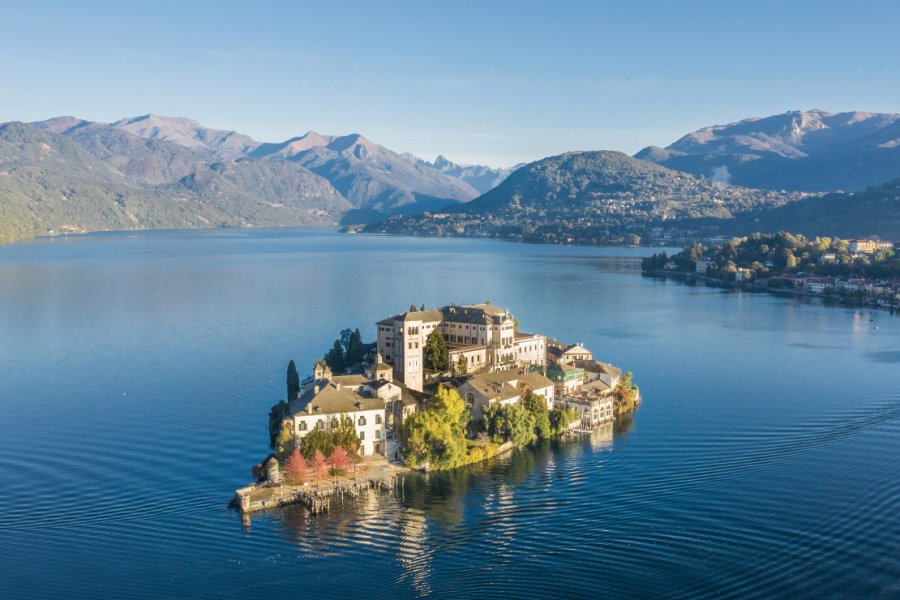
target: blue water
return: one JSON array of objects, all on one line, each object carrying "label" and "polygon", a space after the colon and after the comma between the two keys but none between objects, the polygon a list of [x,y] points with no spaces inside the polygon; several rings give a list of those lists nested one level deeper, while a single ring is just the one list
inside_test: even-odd
[{"label": "blue water", "polygon": [[[900,319],[884,311],[838,308],[766,295],[751,295],[643,278],[635,261],[645,250],[539,246],[480,240],[348,236],[316,230],[261,230],[91,235],[0,245],[0,598],[100,597],[587,597],[900,597]],[[266,454],[266,411],[283,394],[286,363],[294,358],[304,373],[345,326],[358,326],[372,340],[375,321],[409,306],[485,301],[509,307],[526,329],[585,344],[598,356],[634,372],[645,401],[633,419],[584,439],[538,446],[456,472],[409,476],[399,496],[372,493],[320,517],[294,507],[253,515],[248,524],[226,506],[235,488],[248,483],[251,464]]]}]

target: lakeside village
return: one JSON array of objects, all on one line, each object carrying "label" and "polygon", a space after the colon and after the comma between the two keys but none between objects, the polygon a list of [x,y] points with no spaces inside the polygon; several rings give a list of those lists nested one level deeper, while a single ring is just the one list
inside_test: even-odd
[{"label": "lakeside village", "polygon": [[747,290],[816,297],[843,304],[886,307],[892,312],[900,309],[900,242],[865,239],[844,240],[821,237],[809,240],[800,235],[782,232],[775,234],[754,234],[748,237],[709,241],[707,245],[695,242],[670,257],[665,252],[643,259],[642,270],[647,275],[701,281],[715,285],[734,286]]},{"label": "lakeside village", "polygon": [[510,311],[486,303],[466,306],[449,305],[438,309],[414,308],[378,322],[376,343],[363,344],[359,330],[344,330],[324,359],[315,362],[311,376],[301,382],[293,361],[288,365],[287,400],[274,405],[269,414],[270,454],[252,469],[257,482],[237,491],[233,503],[243,513],[279,505],[304,503],[313,513],[327,511],[331,500],[373,487],[395,492],[402,481],[397,475],[410,469],[433,470],[454,468],[487,459],[532,441],[570,433],[585,432],[635,409],[641,398],[628,373],[594,358],[592,352],[580,344],[565,344],[536,333],[522,333]]}]

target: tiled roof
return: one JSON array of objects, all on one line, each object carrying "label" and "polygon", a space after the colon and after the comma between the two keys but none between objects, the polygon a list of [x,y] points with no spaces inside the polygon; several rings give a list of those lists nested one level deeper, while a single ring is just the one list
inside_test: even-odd
[{"label": "tiled roof", "polygon": [[295,400],[290,403],[290,411],[293,416],[299,413],[320,414],[338,414],[355,412],[361,410],[373,410],[385,407],[382,399],[364,397],[350,389],[333,383],[323,385],[316,394],[315,387],[310,386]]},{"label": "tiled roof", "polygon": [[335,383],[348,386],[357,386],[362,385],[370,381],[370,379],[360,374],[351,374],[347,375],[334,375],[331,380]]}]

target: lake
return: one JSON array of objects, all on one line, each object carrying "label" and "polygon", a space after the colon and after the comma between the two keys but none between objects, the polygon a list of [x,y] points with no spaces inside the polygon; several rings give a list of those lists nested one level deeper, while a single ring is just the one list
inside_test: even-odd
[{"label": "lake", "polygon": [[[832,307],[802,300],[699,287],[641,277],[639,259],[649,250],[528,245],[498,241],[342,235],[322,230],[290,229],[94,234],[0,246],[0,596],[7,598],[92,597],[372,597],[883,597],[900,597],[900,318],[879,310]],[[577,440],[547,443],[453,472],[408,476],[399,496],[372,493],[314,518],[296,506],[252,515],[249,524],[227,506],[234,489],[250,482],[250,467],[267,453],[266,419],[269,406],[284,396],[286,364],[293,358],[304,377],[344,327],[359,327],[369,342],[377,320],[415,306],[485,301],[510,308],[526,330],[586,345],[601,359],[633,372],[644,401],[634,418]]]}]

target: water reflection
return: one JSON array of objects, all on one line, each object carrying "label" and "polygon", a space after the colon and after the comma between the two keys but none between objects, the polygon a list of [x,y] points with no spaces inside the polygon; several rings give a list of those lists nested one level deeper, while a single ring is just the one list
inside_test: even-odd
[{"label": "water reflection", "polygon": [[393,556],[399,569],[395,583],[402,587],[410,586],[419,596],[432,593],[430,581],[435,557],[452,554],[474,538],[481,540],[481,548],[494,559],[492,568],[502,567],[513,555],[514,546],[522,536],[523,513],[533,512],[536,519],[541,512],[558,507],[564,501],[556,495],[558,485],[581,477],[587,454],[611,452],[616,436],[629,430],[631,419],[624,419],[603,424],[590,433],[563,440],[545,440],[484,462],[449,471],[428,473],[413,472],[404,476],[395,493],[368,490],[356,497],[335,501],[329,513],[312,516],[301,506],[292,506],[263,512],[241,520],[246,533],[252,535],[251,519],[279,520],[283,534],[304,558],[320,558],[382,552]]}]

